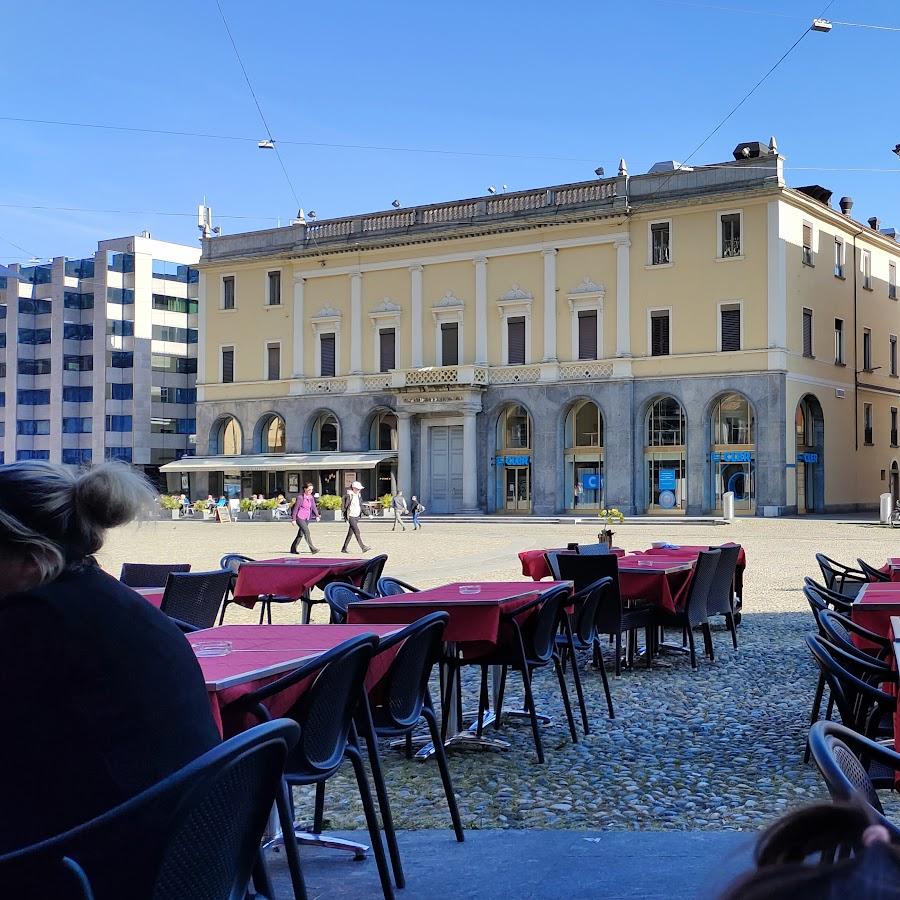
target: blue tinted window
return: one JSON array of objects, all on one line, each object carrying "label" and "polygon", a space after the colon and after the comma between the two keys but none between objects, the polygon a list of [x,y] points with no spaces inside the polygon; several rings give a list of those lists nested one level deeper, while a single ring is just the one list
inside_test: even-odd
[{"label": "blue tinted window", "polygon": [[90,386],[63,386],[63,402],[91,402],[93,398],[93,388]]},{"label": "blue tinted window", "polygon": [[51,332],[49,328],[38,329],[20,328],[18,332],[18,343],[27,345],[49,344],[51,340]]},{"label": "blue tinted window", "polygon": [[51,363],[50,359],[36,359],[32,360],[24,359],[17,360],[17,370],[19,374],[28,375],[37,375],[50,374],[51,370]]},{"label": "blue tinted window", "polygon": [[5,392],[0,392],[0,407],[5,407]]},{"label": "blue tinted window", "polygon": [[0,276],[0,289],[4,289],[5,290],[8,286],[8,281],[6,276]]},{"label": "blue tinted window", "polygon": [[109,392],[109,398],[119,400],[129,400],[133,398],[133,385],[130,383],[124,384],[116,383],[108,384]]},{"label": "blue tinted window", "polygon": [[130,273],[134,271],[134,255],[129,253],[110,253],[108,260],[108,270],[123,273]]},{"label": "blue tinted window", "polygon": [[112,287],[107,287],[107,299],[109,303],[124,304],[134,304],[134,292],[132,289]]},{"label": "blue tinted window", "polygon": [[89,279],[94,277],[95,269],[93,258],[85,258],[87,259],[66,260],[65,265],[65,275],[71,277],[82,279]]},{"label": "blue tinted window", "polygon": [[2,332],[0,335],[0,349],[7,347],[6,337],[6,333]]},{"label": "blue tinted window", "polygon": [[198,300],[190,298],[183,298],[159,294],[153,294],[152,304],[154,309],[190,314],[196,314],[198,311]]},{"label": "blue tinted window", "polygon": [[196,329],[182,328],[172,326],[152,325],[152,338],[156,340],[183,343],[197,343],[198,337],[198,333]]},{"label": "blue tinted window", "polygon": [[176,434],[194,434],[196,431],[196,419],[190,418],[176,419]]},{"label": "blue tinted window", "polygon": [[130,432],[132,429],[132,416],[128,415],[106,415],[106,431],[111,432]]},{"label": "blue tinted window", "polygon": [[0,320],[3,320],[7,318],[7,312],[8,310],[7,305],[0,305]]},{"label": "blue tinted window", "polygon": [[34,315],[47,314],[51,312],[51,301],[47,299],[41,299],[21,298],[19,301],[19,313],[22,314]]},{"label": "blue tinted window", "polygon": [[64,294],[64,307],[70,309],[90,309],[94,307],[94,293],[80,293],[72,291],[66,291]]},{"label": "blue tinted window", "polygon": [[89,417],[63,417],[62,422],[62,429],[64,433],[92,433],[92,419]]},{"label": "blue tinted window", "polygon": [[175,388],[175,402],[183,404],[192,404],[196,402],[196,388]]},{"label": "blue tinted window", "polygon": [[108,366],[115,368],[133,368],[133,352],[127,351],[112,351],[109,355]]},{"label": "blue tinted window", "polygon": [[134,321],[118,319],[111,319],[107,321],[107,334],[118,336],[133,336],[134,332]]},{"label": "blue tinted window", "polygon": [[50,403],[50,391],[38,389],[36,390],[23,390],[17,391],[17,403],[20,405],[44,405]]},{"label": "blue tinted window", "polygon": [[105,454],[107,460],[118,460],[130,463],[132,462],[132,448],[128,447],[111,447],[106,449]]},{"label": "blue tinted window", "polygon": [[92,451],[89,449],[69,449],[63,448],[62,453],[62,463],[69,465],[78,465],[90,463],[92,459]]},{"label": "blue tinted window", "polygon": [[49,450],[16,450],[16,461],[41,460],[49,460]]},{"label": "blue tinted window", "polygon": [[85,340],[93,339],[93,324],[64,323],[64,339]]},{"label": "blue tinted window", "polygon": [[89,371],[93,370],[93,357],[89,355],[70,355],[66,354],[63,359],[64,371]]},{"label": "blue tinted window", "polygon": [[33,419],[29,420],[17,420],[17,434],[26,436],[37,435],[48,435],[50,432],[50,424],[49,420],[42,420]]},{"label": "blue tinted window", "polygon": [[20,280],[33,284],[47,284],[51,282],[52,278],[52,267],[46,265],[21,268],[19,276]]},{"label": "blue tinted window", "polygon": [[152,271],[153,277],[166,279],[184,283],[197,283],[199,280],[199,274],[198,270],[189,266],[169,261],[153,259],[152,264]]}]

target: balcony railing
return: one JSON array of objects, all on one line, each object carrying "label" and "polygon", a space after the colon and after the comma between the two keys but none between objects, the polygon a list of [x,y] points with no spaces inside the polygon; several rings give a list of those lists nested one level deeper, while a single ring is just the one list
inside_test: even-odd
[{"label": "balcony railing", "polygon": [[727,239],[722,241],[722,258],[732,258],[741,256],[741,243],[740,239]]}]

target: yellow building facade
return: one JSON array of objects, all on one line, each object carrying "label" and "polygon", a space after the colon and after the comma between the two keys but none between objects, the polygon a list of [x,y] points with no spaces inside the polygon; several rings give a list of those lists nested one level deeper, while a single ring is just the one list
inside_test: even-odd
[{"label": "yellow building facade", "polygon": [[772,146],[749,144],[737,147],[734,161],[690,170],[660,163],[648,173],[583,182],[206,239],[201,260],[197,456],[169,465],[169,472],[191,472],[193,494],[294,492],[307,479],[321,492],[341,494],[349,480],[362,479],[371,497],[399,488],[418,495],[432,512],[579,513],[613,504],[630,513],[705,514],[721,509],[723,493],[733,491],[738,513],[767,515],[873,507],[882,491],[900,491],[897,270],[900,245],[876,220],[865,226],[830,204],[830,193],[816,186],[795,190],[784,183],[782,158]]}]

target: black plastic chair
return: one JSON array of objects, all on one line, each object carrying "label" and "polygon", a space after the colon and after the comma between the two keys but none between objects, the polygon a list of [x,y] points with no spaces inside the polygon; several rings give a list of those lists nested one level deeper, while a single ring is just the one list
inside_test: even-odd
[{"label": "black plastic chair", "polygon": [[38,844],[0,857],[0,892],[9,897],[24,898],[92,897],[101,900],[235,900],[244,899],[253,868],[264,885],[256,884],[267,897],[275,897],[260,861],[260,842],[273,802],[283,794],[281,775],[288,752],[300,735],[296,723],[280,719],[247,731],[223,743],[154,786],[91,821]]},{"label": "black plastic chair", "polygon": [[179,564],[153,564],[123,563],[119,579],[124,584],[133,588],[164,588],[169,573],[185,573],[191,571],[191,564],[187,563]]},{"label": "black plastic chair", "polygon": [[180,622],[202,629],[215,627],[216,619],[229,587],[231,576],[229,572],[217,570],[212,572],[186,573],[171,573],[168,577],[160,608],[164,613]]},{"label": "black plastic chair", "polygon": [[222,570],[228,570],[232,575],[228,593],[224,599],[218,623],[219,625],[223,624],[224,619],[227,608],[230,604],[235,602],[233,598],[233,592],[240,566],[244,562],[251,562],[255,561],[253,558],[235,553],[231,553],[223,556],[220,560],[219,565]]},{"label": "black plastic chair", "polygon": [[697,669],[695,646],[693,631],[698,626],[702,629],[706,654],[712,660],[714,656],[712,641],[707,615],[707,601],[720,561],[722,549],[699,552],[692,575],[687,598],[683,609],[672,613],[658,608],[654,610],[654,623],[662,627],[680,627],[687,638],[692,669]]},{"label": "black plastic chair", "polygon": [[[709,590],[707,601],[707,617],[721,615],[725,617],[727,626],[731,634],[734,650],[738,647],[735,619],[735,600],[733,588],[738,560],[741,549],[740,545],[734,544],[726,544],[718,548],[720,553],[719,563]],[[710,637],[710,645],[712,649],[712,641]]]},{"label": "black plastic chair", "polygon": [[352,585],[341,582],[333,582],[326,586],[324,593],[326,601],[330,609],[330,624],[342,624],[346,623],[349,604],[365,600],[374,599],[374,595]]},{"label": "black plastic chair", "polygon": [[564,665],[567,654],[571,660],[573,672],[585,733],[589,734],[587,716],[580,676],[578,672],[575,651],[590,651],[595,661],[599,661],[599,668],[607,704],[609,719],[615,719],[614,709],[604,662],[599,649],[599,636],[598,625],[601,610],[605,604],[613,599],[613,578],[605,577],[594,582],[572,596],[573,613],[570,619],[570,630],[556,636],[557,646]]},{"label": "black plastic chair", "polygon": [[813,609],[815,615],[818,608],[830,608],[847,615],[852,614],[853,600],[845,595],[829,589],[807,575],[804,579],[804,594]]},{"label": "black plastic chair", "polygon": [[869,581],[864,572],[838,562],[821,553],[816,553],[815,558],[823,577],[825,587],[846,597],[855,598],[862,586]]},{"label": "black plastic chair", "polygon": [[405,593],[417,592],[421,590],[397,578],[386,576],[378,579],[377,588],[378,596],[388,596],[399,595]]},{"label": "black plastic chair", "polygon": [[[570,592],[569,587],[561,586],[549,590],[513,611],[501,615],[501,628],[507,631],[508,640],[491,649],[488,654],[464,662],[481,665],[481,687],[479,699],[477,734],[480,738],[483,731],[484,714],[488,707],[488,668],[495,665],[502,667],[494,728],[498,727],[502,717],[502,705],[508,669],[518,671],[522,676],[525,695],[525,706],[530,718],[538,762],[543,763],[544,757],[537,711],[532,686],[532,678],[535,670],[551,665],[555,668],[573,742],[577,744],[578,738],[560,657],[555,639],[566,615],[565,608]],[[445,697],[444,709],[449,708],[449,697]]]},{"label": "black plastic chair", "polygon": [[[391,900],[394,895],[373,801],[362,760],[354,719],[365,699],[365,680],[371,659],[378,646],[376,635],[364,634],[350,639],[310,660],[295,670],[243,696],[234,706],[266,722],[270,717],[265,701],[313,677],[313,682],[286,714],[300,725],[300,738],[289,754],[284,769],[284,779],[288,788],[279,794],[277,805],[295,897],[307,898],[300,862],[297,839],[314,840],[313,836],[296,833],[294,821],[293,786],[316,785],[314,836],[322,831],[325,782],[338,772],[344,760],[348,759],[353,767],[385,898]],[[389,805],[382,804],[382,815],[388,828],[392,828]],[[370,759],[379,752],[374,738],[369,747]]]},{"label": "black plastic chair", "polygon": [[[878,822],[886,828],[895,842],[900,838],[900,828],[886,818],[877,791],[878,787],[893,790],[896,772],[900,772],[900,755],[892,749],[856,733],[848,728],[833,722],[821,721],[812,726],[809,737],[812,756],[834,801],[861,801],[871,808]],[[874,777],[870,774],[874,769],[884,774]]]},{"label": "black plastic chair", "polygon": [[[889,664],[893,649],[893,643],[891,639],[865,628],[843,614],[826,609],[819,613],[818,620],[821,634],[824,638],[847,652],[854,653],[865,659],[872,657],[878,660]],[[878,650],[869,650],[854,643],[853,635],[876,646]]]},{"label": "black plastic chair", "polygon": [[869,582],[875,582],[888,583],[892,580],[890,575],[870,565],[860,558],[856,558],[860,570],[867,578]]},{"label": "black plastic chair", "polygon": [[584,556],[591,556],[606,555],[610,553],[610,546],[606,543],[597,543],[593,544],[578,544],[578,554]]},{"label": "black plastic chair", "polygon": [[377,596],[379,580],[382,576],[383,571],[388,558],[387,554],[382,554],[372,558],[365,563],[362,572],[360,586],[363,591],[371,596]]}]

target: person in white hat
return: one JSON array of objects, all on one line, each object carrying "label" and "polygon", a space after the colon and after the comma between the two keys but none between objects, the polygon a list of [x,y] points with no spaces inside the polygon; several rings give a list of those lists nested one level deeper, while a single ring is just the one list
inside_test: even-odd
[{"label": "person in white hat", "polygon": [[348,531],[341,552],[348,553],[348,547],[351,537],[355,538],[363,552],[368,552],[370,548],[363,543],[358,524],[362,512],[361,493],[364,487],[359,481],[353,481],[343,500],[342,509],[344,517],[348,524]]}]

